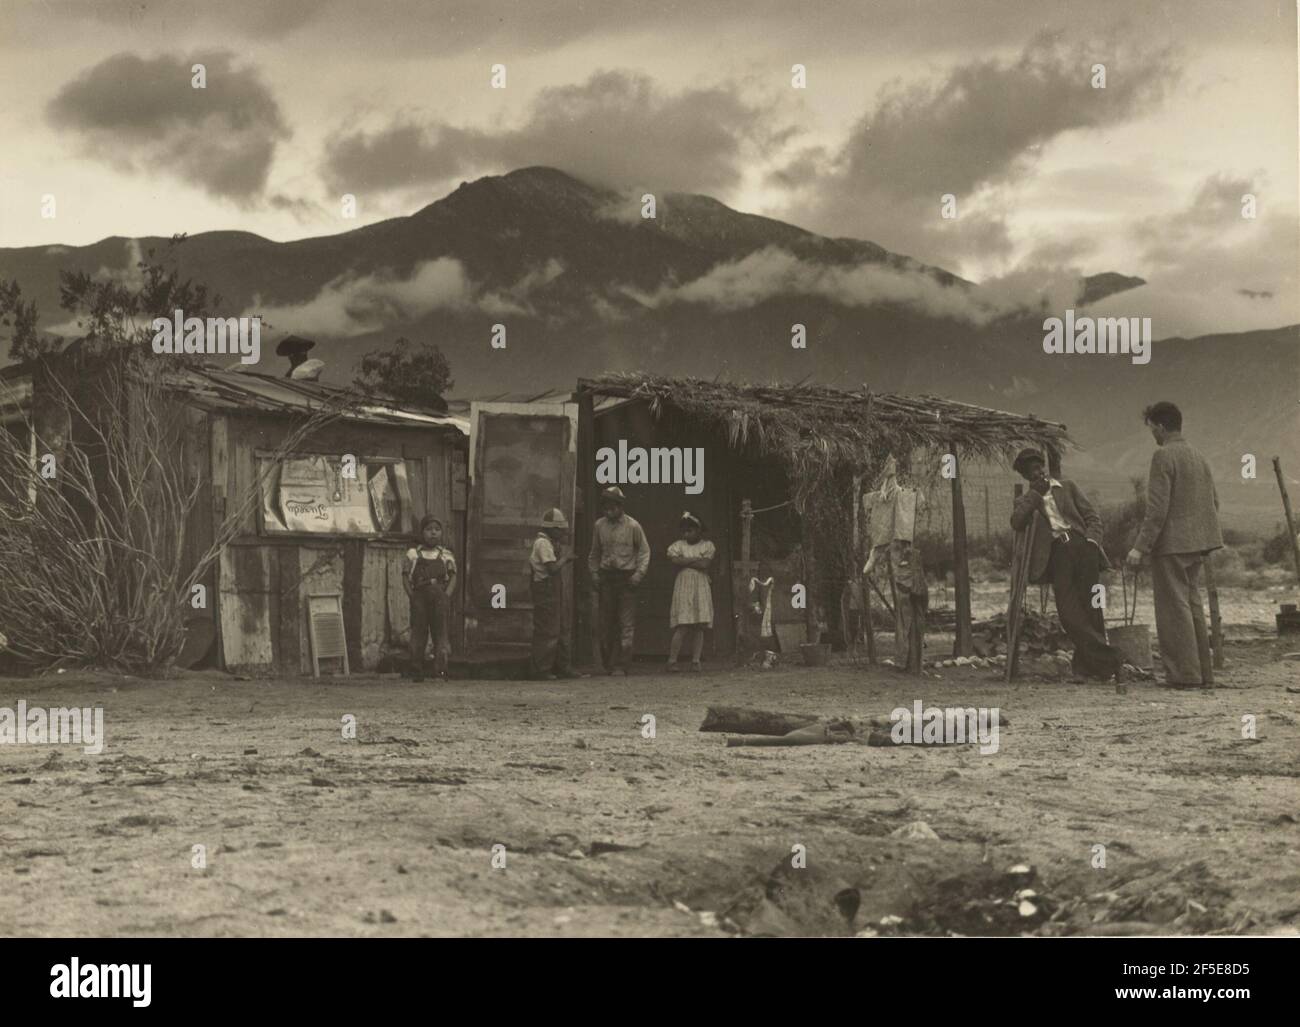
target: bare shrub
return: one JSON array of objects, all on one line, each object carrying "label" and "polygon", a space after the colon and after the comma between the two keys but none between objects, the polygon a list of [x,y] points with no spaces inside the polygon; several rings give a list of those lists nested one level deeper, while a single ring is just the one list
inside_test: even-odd
[{"label": "bare shrub", "polygon": [[[80,361],[81,385],[68,386],[69,360],[41,364],[41,422],[28,418],[26,432],[0,432],[0,627],[17,659],[36,666],[66,663],[136,672],[163,671],[173,662],[183,645],[193,586],[204,578],[260,498],[260,479],[233,501],[206,552],[193,554],[190,534],[202,483],[186,468],[183,406],[156,363],[128,350]],[[327,408],[307,417],[279,443],[276,455],[281,459],[341,410]],[[49,430],[50,408],[57,409],[65,431]],[[38,459],[33,463],[29,440],[35,438]]]}]

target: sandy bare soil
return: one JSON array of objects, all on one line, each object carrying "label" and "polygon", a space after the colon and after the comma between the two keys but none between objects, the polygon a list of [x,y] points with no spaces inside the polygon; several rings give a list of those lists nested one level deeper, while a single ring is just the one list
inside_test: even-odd
[{"label": "sandy bare soil", "polygon": [[[434,686],[372,676],[344,681],[238,681],[210,671],[161,682],[78,674],[0,682],[0,706],[103,704],[108,743],[99,757],[70,746],[0,745],[0,933],[7,935],[626,935],[1155,932],[1292,933],[1300,923],[1300,740],[1297,662],[1279,658],[1300,645],[1275,640],[1232,646],[1216,693],[1030,681],[1014,686],[966,667],[921,681],[841,663],[825,669],[733,670],[669,676],[647,666],[626,681],[602,678],[553,683],[459,681]],[[998,706],[1010,720],[994,756],[967,747],[726,749],[724,736],[696,731],[708,703],[855,716],[879,715],[919,698],[940,705]],[[1242,739],[1242,716],[1257,717],[1257,739]],[[356,716],[357,740],[342,738],[343,716]],[[206,846],[206,869],[191,866],[194,845]],[[507,866],[494,870],[491,849],[504,844]],[[641,737],[645,713],[656,717],[654,739]],[[796,845],[806,847],[806,869],[791,867]],[[1094,867],[1096,845],[1105,845],[1105,868]]]}]

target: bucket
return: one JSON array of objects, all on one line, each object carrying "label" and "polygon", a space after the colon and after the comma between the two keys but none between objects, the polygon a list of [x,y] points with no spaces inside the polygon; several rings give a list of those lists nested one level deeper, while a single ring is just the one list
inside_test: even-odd
[{"label": "bucket", "polygon": [[799,646],[806,667],[828,666],[831,649],[830,643],[804,643]]},{"label": "bucket", "polygon": [[1110,627],[1106,630],[1109,643],[1120,650],[1128,663],[1143,670],[1151,670],[1153,666],[1149,627],[1143,623]]}]

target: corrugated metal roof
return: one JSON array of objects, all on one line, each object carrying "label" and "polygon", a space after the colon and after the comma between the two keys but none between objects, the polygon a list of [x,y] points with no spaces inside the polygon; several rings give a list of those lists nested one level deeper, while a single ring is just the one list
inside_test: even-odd
[{"label": "corrugated metal roof", "polygon": [[[198,405],[214,408],[252,409],[273,412],[308,412],[345,399],[348,391],[314,381],[271,376],[253,372],[225,370],[199,365],[179,369],[168,375],[169,386],[191,398]],[[376,403],[361,403],[353,407],[346,416],[351,420],[407,426],[452,427],[468,437],[469,421],[463,417]]]}]

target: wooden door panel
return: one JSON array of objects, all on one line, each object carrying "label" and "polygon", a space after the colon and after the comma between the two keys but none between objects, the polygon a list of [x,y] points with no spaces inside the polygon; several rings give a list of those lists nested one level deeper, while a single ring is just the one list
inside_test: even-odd
[{"label": "wooden door panel", "polygon": [[[527,559],[545,511],[558,507],[572,526],[574,514],[576,467],[577,405],[572,403],[475,403],[471,405],[470,472],[470,532],[467,573],[467,602],[473,611],[474,628],[469,632],[469,645],[528,644],[531,634],[531,600]],[[505,587],[505,608],[492,605],[494,585]],[[571,575],[565,575],[566,604],[572,605]]]}]

